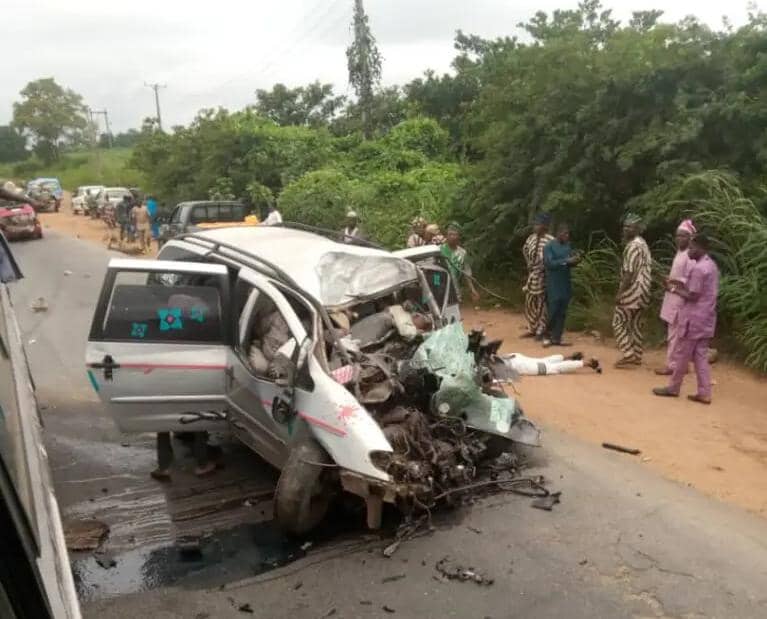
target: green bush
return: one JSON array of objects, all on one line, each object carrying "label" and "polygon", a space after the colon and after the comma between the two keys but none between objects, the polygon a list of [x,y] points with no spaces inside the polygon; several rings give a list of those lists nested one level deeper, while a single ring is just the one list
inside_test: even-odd
[{"label": "green bush", "polygon": [[324,169],[307,173],[299,179],[288,185],[279,196],[278,205],[284,220],[330,229],[342,229],[345,215],[350,208],[355,208],[354,201],[357,186],[340,171],[332,169]]}]

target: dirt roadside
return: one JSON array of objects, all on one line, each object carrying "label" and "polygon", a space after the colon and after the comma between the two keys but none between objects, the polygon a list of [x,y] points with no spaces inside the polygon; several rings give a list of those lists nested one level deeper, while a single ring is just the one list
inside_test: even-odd
[{"label": "dirt roadside", "polygon": [[[634,370],[613,370],[612,365],[617,353],[610,341],[600,342],[590,335],[568,334],[574,345],[565,355],[577,350],[601,360],[605,369],[601,376],[587,369],[576,375],[524,378],[517,387],[526,415],[545,427],[550,426],[592,443],[612,442],[640,449],[639,457],[615,453],[615,458],[633,458],[638,465],[649,467],[666,477],[691,486],[708,495],[740,506],[767,518],[767,407],[767,380],[733,364],[721,362],[714,366],[714,405],[706,407],[688,402],[685,398],[666,400],[651,396],[652,387],[664,384],[664,379],[653,374],[652,369],[662,365],[664,351],[652,351],[647,354],[645,366]],[[500,310],[478,310],[464,309],[464,318],[467,328],[482,326],[493,337],[504,339],[503,351],[539,356],[550,354],[533,341],[517,339],[524,322],[519,315]],[[59,214],[41,214],[44,227],[88,241],[103,244],[104,226],[100,221],[72,215],[67,200]],[[693,393],[694,375],[690,375],[683,393]]]}]

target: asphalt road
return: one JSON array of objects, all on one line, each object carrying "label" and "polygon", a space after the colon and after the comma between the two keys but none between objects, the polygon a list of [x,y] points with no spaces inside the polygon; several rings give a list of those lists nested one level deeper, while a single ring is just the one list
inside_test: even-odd
[{"label": "asphalt road", "polygon": [[[550,431],[544,433],[545,446],[533,454],[538,468],[562,494],[562,503],[549,513],[531,508],[528,498],[499,495],[438,519],[434,533],[405,543],[390,560],[380,554],[385,541],[358,532],[317,543],[304,558],[261,575],[264,563],[279,562],[293,552],[289,543],[259,528],[260,512],[236,510],[216,517],[210,561],[193,573],[177,560],[172,543],[179,535],[179,524],[173,520],[173,506],[207,489],[185,475],[190,463],[183,459],[173,491],[148,479],[147,472],[155,465],[151,436],[120,436],[98,403],[87,382],[82,361],[89,322],[109,254],[97,246],[49,233],[47,239],[13,246],[27,278],[15,286],[13,294],[43,410],[48,448],[63,514],[77,518],[98,517],[112,526],[107,548],[116,554],[116,568],[95,568],[90,557],[75,558],[87,617],[243,617],[248,615],[267,618],[368,617],[494,617],[767,617],[767,522],[750,514],[707,498],[686,487],[659,478],[630,456],[608,452]],[[267,486],[273,474],[256,459],[225,443],[233,464],[207,490],[231,483],[240,490],[249,483]],[[446,555],[495,579],[491,586],[440,580],[434,564]],[[32,313],[28,305],[40,295],[48,300],[48,312]]]}]

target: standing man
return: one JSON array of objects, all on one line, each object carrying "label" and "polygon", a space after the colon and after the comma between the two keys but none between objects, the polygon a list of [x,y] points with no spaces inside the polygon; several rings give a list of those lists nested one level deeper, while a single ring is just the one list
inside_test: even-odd
[{"label": "standing man", "polygon": [[353,243],[355,239],[363,239],[364,237],[359,222],[359,218],[356,212],[352,211],[348,211],[346,217],[346,225],[343,231],[343,242],[349,244]]},{"label": "standing man", "polygon": [[280,212],[276,208],[273,204],[269,204],[267,208],[269,213],[263,222],[262,225],[270,226],[274,225],[281,224],[283,220]]},{"label": "standing man", "polygon": [[158,206],[155,196],[149,195],[146,200],[147,209],[150,217],[151,238],[157,240],[159,236],[159,223],[157,219],[158,215]]},{"label": "standing man", "polygon": [[650,302],[652,259],[648,245],[640,235],[642,222],[639,216],[629,213],[624,220],[623,233],[625,244],[620,275],[620,282],[613,319],[613,327],[616,341],[622,353],[622,358],[615,363],[615,368],[624,369],[641,365],[643,353],[644,310],[648,307]]},{"label": "standing man", "polygon": [[525,295],[525,315],[527,322],[527,331],[522,337],[534,337],[538,340],[542,340],[547,325],[545,289],[545,272],[543,252],[545,247],[554,237],[547,233],[551,215],[547,213],[539,213],[535,218],[534,222],[533,233],[528,237],[523,246],[523,256],[527,267],[528,275],[523,291]]},{"label": "standing man", "polygon": [[[126,194],[116,208],[116,221],[120,231],[120,242],[121,244],[129,238],[131,210],[132,206],[132,197],[128,194]],[[109,201],[107,197],[107,202]]]},{"label": "standing man", "polygon": [[140,206],[134,207],[133,211],[136,227],[136,231],[142,253],[146,253],[149,249],[151,245],[150,227],[151,219],[146,202],[143,202]]},{"label": "standing man", "polygon": [[718,267],[708,254],[710,246],[709,240],[703,233],[692,237],[688,250],[690,259],[695,263],[689,274],[687,284],[671,284],[672,294],[678,295],[684,300],[678,314],[678,338],[673,353],[674,370],[668,386],[654,389],[654,394],[663,397],[678,397],[690,361],[694,363],[697,379],[697,394],[688,396],[691,401],[707,405],[711,403],[711,375],[708,357],[709,343],[715,332],[716,322],[716,306],[718,293],[719,273]]},{"label": "standing man", "polygon": [[422,217],[417,217],[412,221],[411,228],[411,233],[407,239],[406,246],[410,248],[420,247],[426,245],[426,242],[424,236],[427,225],[426,220]]},{"label": "standing man", "polygon": [[565,325],[567,310],[572,296],[571,273],[571,267],[577,264],[580,260],[579,255],[573,253],[570,243],[570,233],[568,224],[559,224],[557,228],[557,237],[546,245],[544,249],[545,283],[545,292],[548,315],[548,338],[544,340],[544,346],[570,346],[561,340]]},{"label": "standing man", "polygon": [[660,314],[661,319],[667,324],[667,358],[666,367],[655,371],[657,375],[672,375],[674,368],[673,356],[675,345],[679,338],[678,314],[685,301],[680,295],[671,292],[675,287],[686,284],[689,274],[695,263],[688,255],[688,249],[691,238],[697,232],[693,223],[690,219],[684,221],[678,226],[675,237],[677,252],[673,261],[669,275],[665,282],[666,291]]},{"label": "standing man", "polygon": [[460,226],[456,223],[450,223],[447,228],[447,235],[446,240],[440,247],[441,254],[446,260],[448,268],[457,290],[460,290],[464,282],[468,285],[472,298],[475,302],[479,300],[479,294],[474,284],[473,280],[472,271],[467,259],[467,251],[460,245],[461,235],[461,231]]}]

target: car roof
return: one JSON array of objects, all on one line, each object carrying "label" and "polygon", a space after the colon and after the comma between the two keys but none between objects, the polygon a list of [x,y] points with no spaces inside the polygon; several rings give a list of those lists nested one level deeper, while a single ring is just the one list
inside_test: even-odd
[{"label": "car roof", "polygon": [[417,279],[417,271],[412,262],[396,256],[386,250],[341,243],[311,232],[278,226],[240,226],[210,229],[194,233],[191,237],[222,244],[239,252],[275,265],[305,292],[327,307],[337,307],[355,302],[362,298],[373,297]]},{"label": "car roof", "polygon": [[411,260],[426,257],[436,256],[441,254],[441,250],[439,245],[424,245],[418,247],[408,248],[397,250],[393,253],[399,257]]},{"label": "car roof", "polygon": [[243,206],[242,202],[234,200],[203,200],[199,201],[187,201],[177,204],[177,207],[191,207],[201,205],[230,205]]},{"label": "car roof", "polygon": [[104,187],[105,192],[106,191],[123,191],[129,193],[130,193],[128,189],[124,187],[120,187],[114,186],[116,187]]}]

